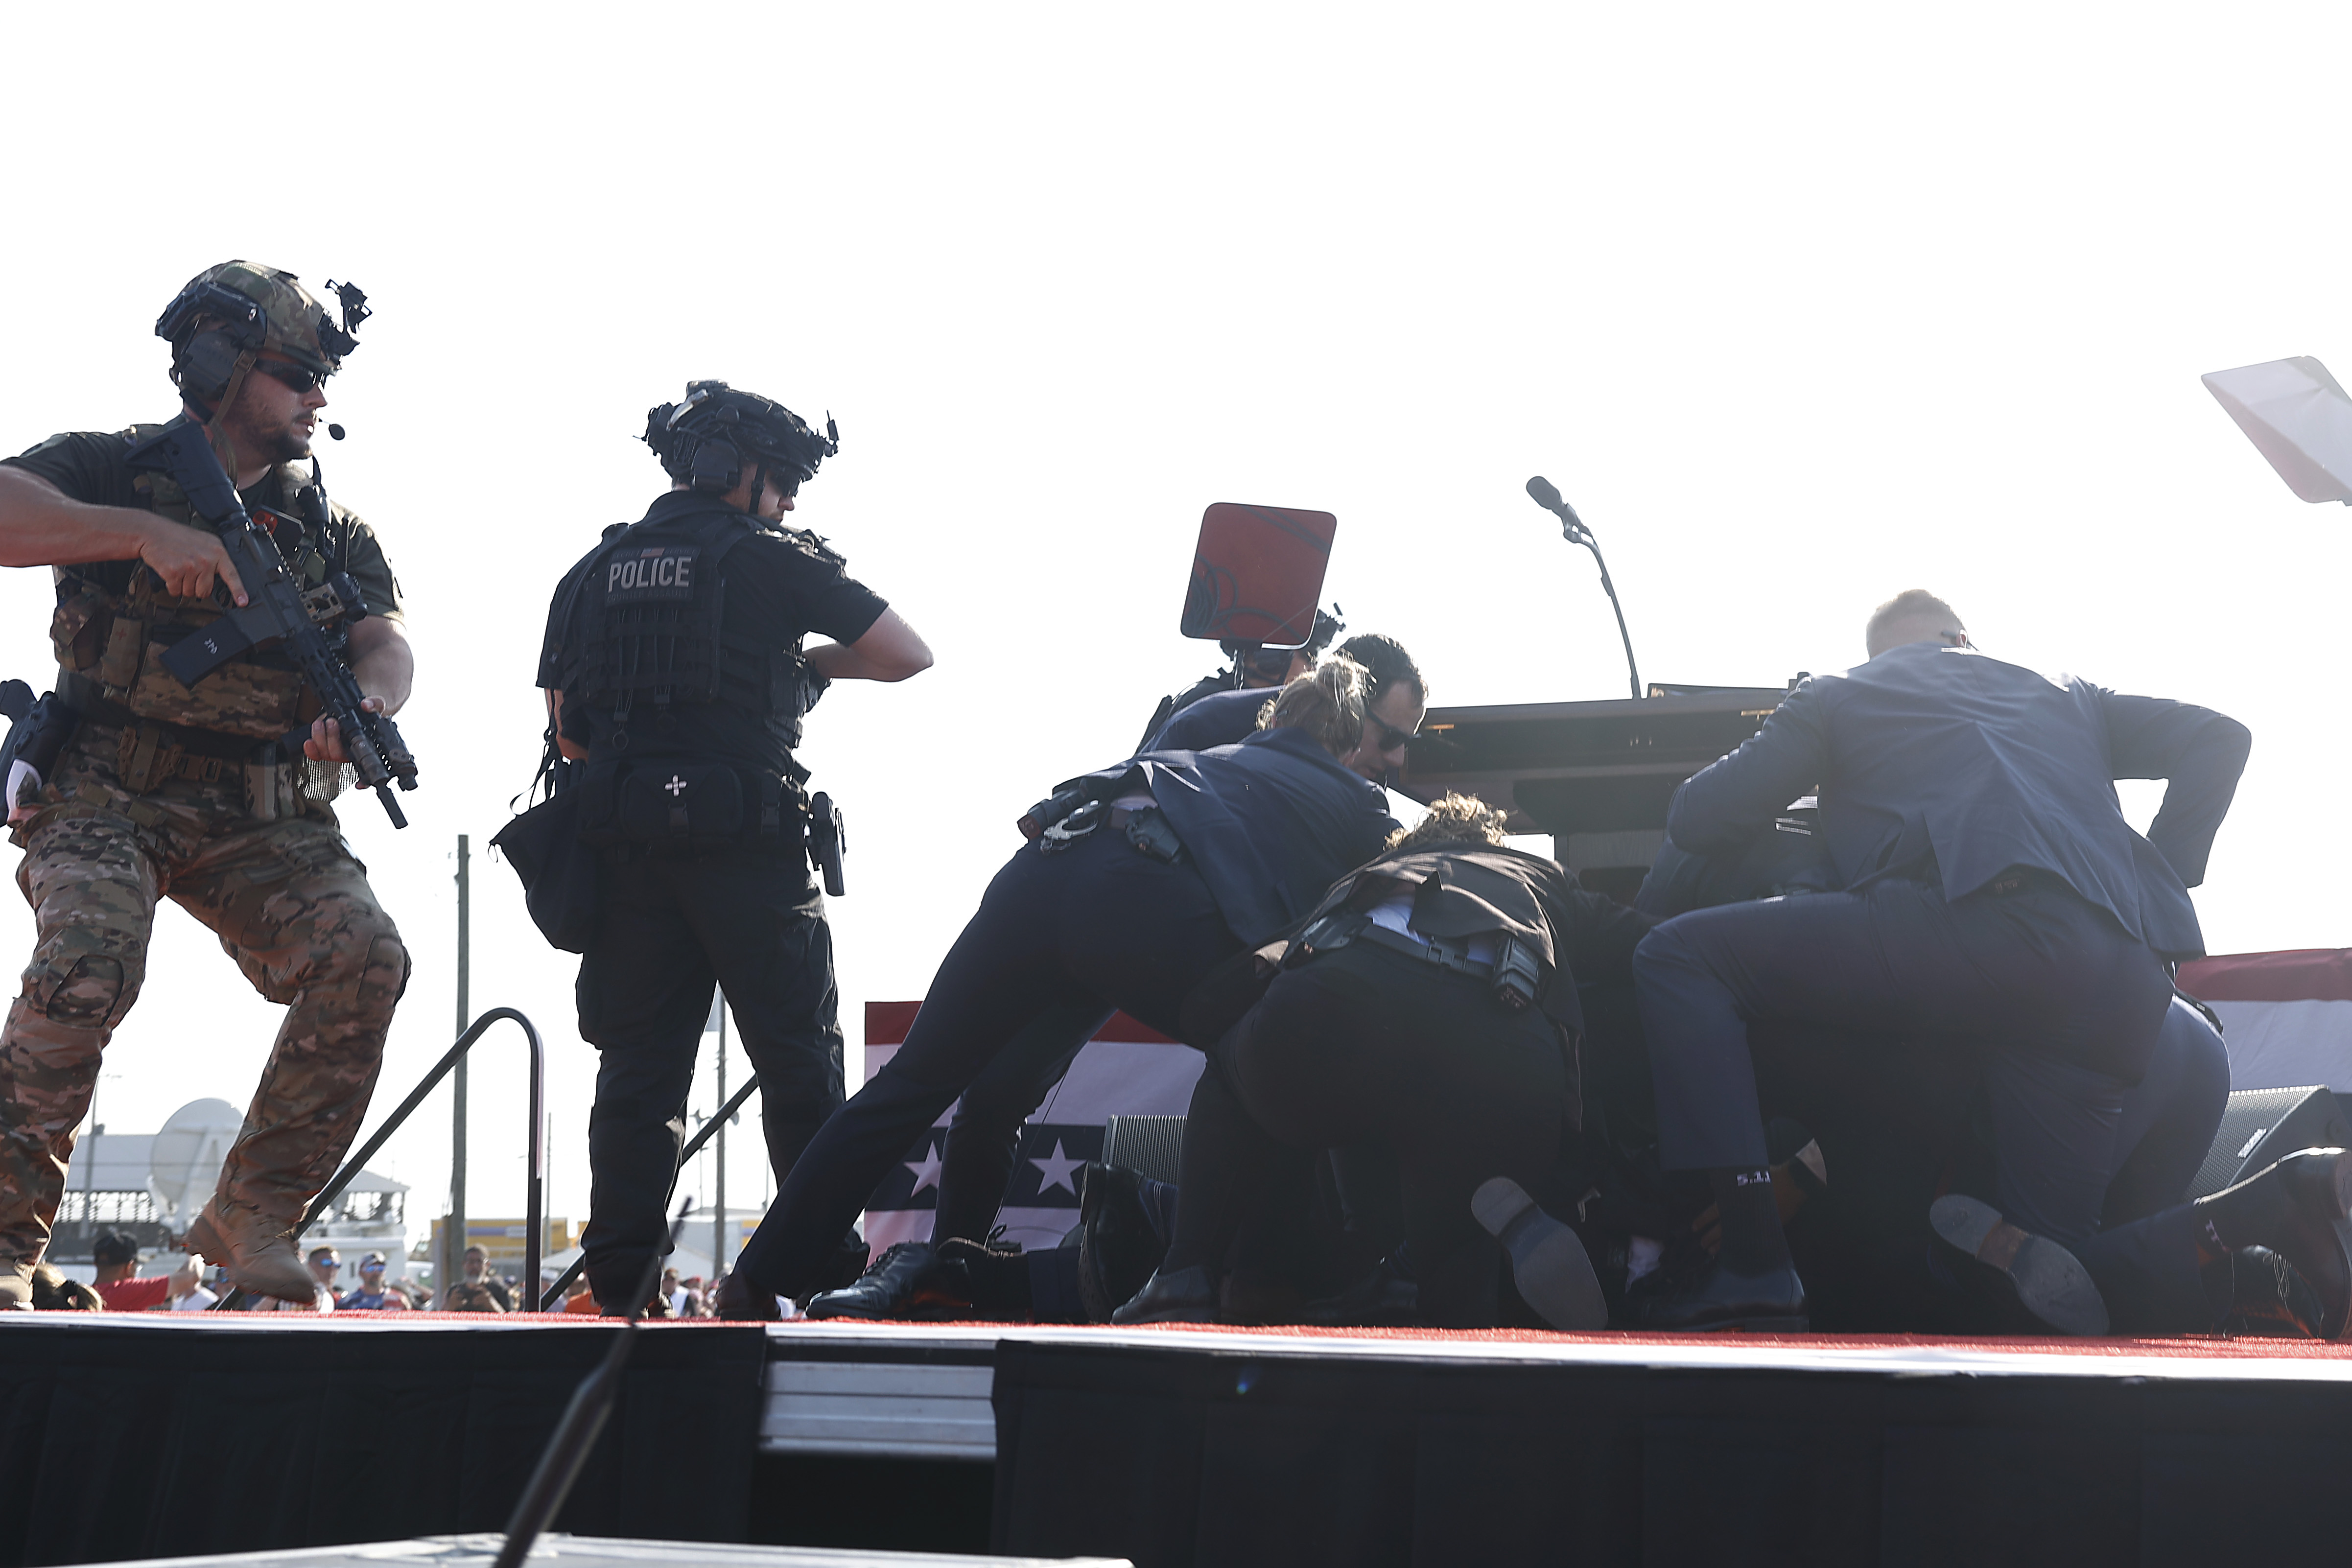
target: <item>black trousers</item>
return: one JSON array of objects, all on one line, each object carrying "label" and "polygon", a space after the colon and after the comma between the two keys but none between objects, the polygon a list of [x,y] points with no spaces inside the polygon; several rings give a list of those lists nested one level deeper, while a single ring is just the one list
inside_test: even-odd
[{"label": "black trousers", "polygon": [[[1645,937],[1633,963],[1656,1094],[1662,1158],[1668,1169],[1763,1166],[1765,1149],[1748,1024],[1770,1020],[1825,1030],[1937,1036],[1990,1043],[1986,1084],[1994,1138],[1999,1206],[2015,1224],[2077,1248],[2095,1231],[2117,1161],[2116,1141],[2125,1089],[2143,1076],[2171,997],[2163,965],[2103,911],[2038,876],[2006,896],[1985,891],[1953,903],[1933,885],[1887,879],[1856,893],[1807,894],[1696,911],[1664,924]],[[1772,1035],[1801,1049],[1811,1035],[1801,1028]]]},{"label": "black trousers", "polygon": [[789,1177],[738,1263],[747,1278],[782,1295],[802,1296],[814,1288],[838,1239],[914,1140],[1029,1027],[1057,1009],[1066,1019],[1083,1023],[1084,1009],[1123,1009],[1157,1030],[1174,1035],[1181,999],[1213,967],[1240,949],[1201,876],[1187,863],[1170,864],[1143,854],[1115,831],[1104,828],[1055,854],[1026,845],[1001,870],[940,968],[905,1040],[892,1060],[824,1126]]},{"label": "black trousers", "polygon": [[990,1231],[1012,1179],[1024,1123],[1067,1071],[1076,1056],[1113,1015],[1089,996],[1051,1004],[1025,1025],[963,1090],[945,1136],[931,1239],[983,1239]]},{"label": "black trousers", "polygon": [[1393,1149],[1402,1173],[1406,1247],[1420,1284],[1423,1313],[1442,1326],[1481,1327],[1494,1322],[1497,1253],[1468,1207],[1475,1187],[1497,1175],[1534,1186],[1551,1164],[1574,1106],[1572,1071],[1558,1026],[1539,1012],[1507,1013],[1484,982],[1364,945],[1328,953],[1277,977],[1264,997],[1217,1045],[1196,1089],[1186,1125],[1176,1230],[1163,1270],[1201,1266],[1218,1271],[1258,1203],[1301,1187],[1317,1150],[1374,1143]]},{"label": "black trousers", "polygon": [[601,1051],[590,1126],[591,1216],[583,1239],[587,1274],[602,1305],[622,1308],[648,1260],[666,1246],[669,1202],[698,1046],[717,988],[723,989],[760,1087],[762,1128],[770,1161],[781,1183],[824,1121],[844,1103],[843,1049],[829,927],[803,855],[764,849],[691,857],[656,857],[606,851],[600,884],[602,910],[575,985],[582,1036]]}]

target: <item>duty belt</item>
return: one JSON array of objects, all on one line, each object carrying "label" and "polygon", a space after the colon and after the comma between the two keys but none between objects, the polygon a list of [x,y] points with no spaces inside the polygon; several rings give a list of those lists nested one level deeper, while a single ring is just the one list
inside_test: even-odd
[{"label": "duty belt", "polygon": [[229,778],[242,778],[245,766],[252,762],[273,764],[278,760],[278,743],[220,733],[141,716],[126,707],[84,689],[70,689],[82,683],[60,682],[60,691],[74,712],[86,720],[120,727],[121,737],[116,759],[118,778],[124,788],[135,794],[146,794],[163,783],[178,779],[210,784]]},{"label": "duty belt", "polygon": [[1285,967],[1299,965],[1318,955],[1360,942],[1490,984],[1498,1001],[1510,1010],[1521,1010],[1535,1000],[1541,970],[1532,953],[1506,931],[1494,934],[1497,960],[1490,963],[1471,957],[1465,945],[1405,936],[1381,926],[1360,913],[1344,912],[1328,915],[1310,925],[1290,946],[1284,958]]}]

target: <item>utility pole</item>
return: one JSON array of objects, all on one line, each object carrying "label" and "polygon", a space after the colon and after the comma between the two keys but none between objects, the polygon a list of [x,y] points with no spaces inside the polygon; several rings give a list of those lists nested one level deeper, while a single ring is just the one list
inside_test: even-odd
[{"label": "utility pole", "polygon": [[[444,1293],[462,1274],[462,1259],[467,1247],[467,1058],[461,1056],[453,1074],[453,1122],[449,1217],[445,1228],[443,1255],[437,1267],[436,1289]],[[461,1036],[471,1021],[469,988],[470,908],[469,836],[459,834],[457,844],[457,946],[456,990],[457,1032]]]},{"label": "utility pole", "polygon": [[[713,1281],[727,1270],[728,1218],[726,1186],[726,1118],[722,1116],[715,1135],[716,1166],[713,1242]],[[723,1111],[727,1102],[727,1014],[723,991],[719,996],[715,1009],[718,1021],[717,1105]]]}]

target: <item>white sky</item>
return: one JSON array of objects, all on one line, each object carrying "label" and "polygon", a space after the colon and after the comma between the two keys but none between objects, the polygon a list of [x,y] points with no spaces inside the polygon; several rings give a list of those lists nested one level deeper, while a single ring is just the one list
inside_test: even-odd
[{"label": "white sky", "polygon": [[[647,407],[712,374],[840,421],[845,441],[799,512],[933,643],[940,665],[908,686],[838,685],[814,716],[804,758],[851,814],[851,895],[834,906],[853,1073],[865,1000],[915,998],[1047,784],[1123,755],[1159,695],[1216,663],[1174,632],[1200,511],[1217,499],[1326,508],[1341,519],[1326,599],[1412,647],[1443,704],[1620,695],[1622,659],[1590,563],[1520,492],[1531,472],[1557,481],[1608,549],[1647,679],[1759,685],[1855,663],[1868,608],[1915,584],[1946,594],[1993,654],[2224,708],[2253,727],[2256,751],[2199,902],[2214,951],[2352,944],[2352,837],[2335,830],[2347,517],[2295,502],[2196,381],[2201,371],[2302,353],[2352,371],[2345,317],[2340,7],[1187,6],[428,7],[316,7],[278,21],[155,5],[12,11],[0,132],[18,171],[0,292],[12,306],[0,448],[170,413],[154,317],[189,275],[234,256],[362,283],[381,312],[331,392],[350,441],[321,444],[331,490],[378,526],[407,594],[421,678],[403,726],[423,764],[401,835],[362,797],[343,821],[418,958],[377,1102],[388,1111],[454,1035],[454,837],[477,848],[473,1003],[521,1008],[549,1037],[554,1213],[583,1218],[592,1051],[575,1038],[569,959],[537,938],[509,871],[483,853],[538,753],[532,658],[556,575],[665,483],[636,436]],[[248,1097],[276,1020],[197,925],[166,910],[142,1001],[110,1048],[97,1114],[115,1131],[149,1131],[187,1099]],[[520,1214],[520,1050],[501,1039],[477,1052],[471,1212]],[[0,573],[0,671],[47,683],[46,572]],[[440,1102],[378,1162],[439,1207],[448,1124]],[[749,1121],[730,1166],[737,1205],[761,1182]],[[30,917],[0,901],[0,952],[30,951]]]}]

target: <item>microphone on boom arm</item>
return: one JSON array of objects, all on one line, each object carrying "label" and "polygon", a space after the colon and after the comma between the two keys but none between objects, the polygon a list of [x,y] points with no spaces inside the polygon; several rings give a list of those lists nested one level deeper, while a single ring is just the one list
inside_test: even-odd
[{"label": "microphone on boom arm", "polygon": [[1627,658],[1632,695],[1638,700],[1643,695],[1621,604],[1595,537],[1548,478],[1538,476],[1528,479],[1525,491],[1538,505],[1557,517],[1561,523],[1564,539],[1590,549],[1595,558],[1602,585],[1614,611]]}]

